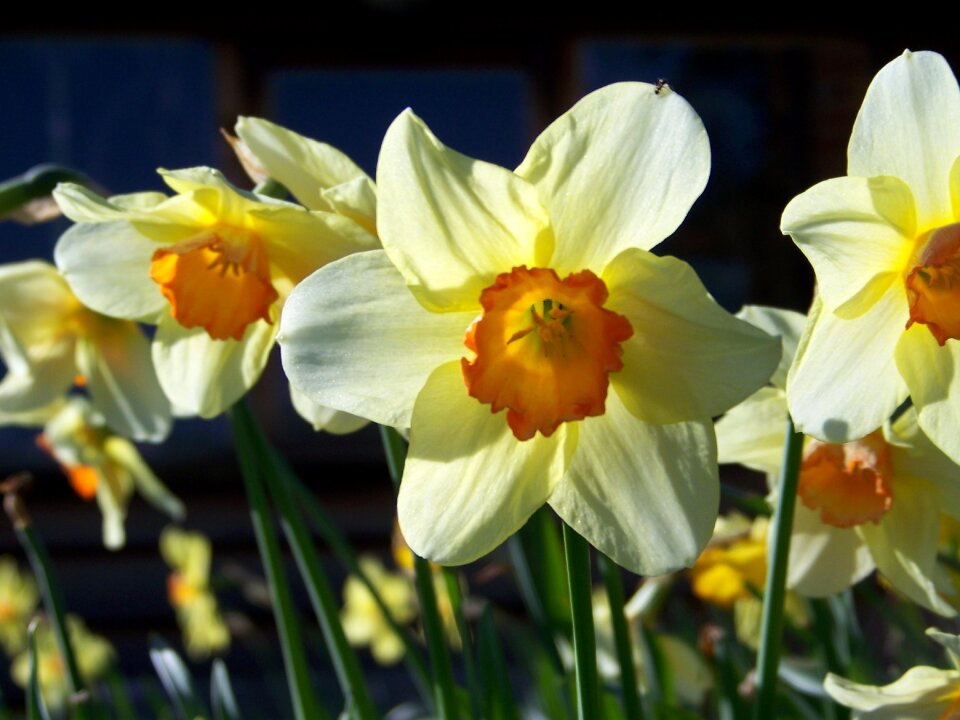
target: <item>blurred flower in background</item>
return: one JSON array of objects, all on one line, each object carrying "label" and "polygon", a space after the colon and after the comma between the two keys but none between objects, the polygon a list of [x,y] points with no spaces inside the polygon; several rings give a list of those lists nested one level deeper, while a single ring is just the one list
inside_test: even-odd
[{"label": "blurred flower in background", "polygon": [[[58,647],[53,630],[47,622],[41,622],[36,631],[37,662],[39,686],[45,703],[49,708],[61,708],[68,702],[68,690],[66,668]],[[115,651],[106,639],[91,632],[80,618],[69,614],[66,619],[69,636],[80,674],[86,685],[90,687],[106,673],[115,658]],[[19,686],[27,688],[29,676],[29,653],[25,649],[12,660],[11,676]]]},{"label": "blurred flower in background", "polygon": [[169,602],[175,610],[183,635],[183,640],[189,656],[196,660],[226,651],[230,644],[230,632],[219,611],[216,599],[210,586],[211,544],[205,536],[199,533],[185,531],[175,527],[168,527],[162,533],[160,539],[161,555],[172,570],[168,577],[167,589]]},{"label": "blurred flower in background", "polygon": [[116,549],[124,546],[126,535],[124,525],[130,500],[135,490],[158,509],[174,519],[182,519],[185,514],[184,506],[149,468],[134,445],[129,440],[114,433],[104,418],[85,398],[74,396],[65,401],[60,408],[46,423],[37,440],[39,446],[58,462],[78,495],[85,499],[95,498],[103,515],[103,542],[107,548]]}]

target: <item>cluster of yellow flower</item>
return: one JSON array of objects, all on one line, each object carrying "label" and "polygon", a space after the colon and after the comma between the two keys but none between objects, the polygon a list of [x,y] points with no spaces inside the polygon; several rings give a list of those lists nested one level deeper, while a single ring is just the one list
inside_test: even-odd
[{"label": "cluster of yellow flower", "polygon": [[[215,417],[243,396],[258,379],[277,340],[295,408],[316,427],[344,433],[371,421],[409,431],[409,453],[397,500],[401,531],[415,553],[441,564],[467,564],[496,548],[546,503],[593,546],[636,574],[655,575],[693,566],[712,536],[719,506],[718,457],[767,472],[774,497],[787,412],[808,437],[803,454],[788,583],[800,594],[819,597],[837,593],[878,568],[899,592],[939,614],[954,615],[953,591],[936,563],[940,514],[959,517],[960,394],[960,90],[945,60],[934,53],[907,53],[885,67],[870,86],[850,140],[848,176],[823,182],[789,202],[781,223],[817,271],[818,292],[809,316],[752,306],[735,318],[717,305],[687,264],[652,250],[676,230],[707,183],[711,158],[705,130],[693,109],[667,86],[623,82],[591,93],[546,128],[514,171],[464,156],[446,147],[412,111],[404,111],[388,128],[380,151],[376,183],[339,151],[262,120],[241,118],[233,143],[253,178],[281,182],[298,203],[238,189],[209,167],[160,172],[175,194],[145,193],[104,198],[78,185],[60,185],[53,195],[74,224],[57,243],[55,268],[37,261],[0,269],[0,351],[9,371],[0,386],[0,422],[48,423],[44,441],[81,493],[95,494],[104,509],[106,544],[122,544],[122,512],[133,485],[175,516],[181,508],[123,438],[161,441],[173,415]],[[757,590],[767,572],[762,527],[708,550],[694,572],[694,591],[728,606]],[[167,534],[163,552],[185,578],[184,539]],[[354,639],[370,639],[376,631],[348,618]],[[64,395],[76,384],[90,399],[64,404]],[[186,582],[173,596],[202,595],[202,587]],[[348,584],[348,604],[363,603],[360,590]],[[398,648],[382,644],[375,654],[392,658]],[[386,583],[384,572],[367,562],[367,573]],[[137,323],[157,325],[149,341]]]},{"label": "cluster of yellow flower", "polygon": [[[10,673],[14,681],[23,688],[27,686],[29,675],[29,654],[27,649],[28,625],[37,612],[39,593],[33,578],[20,572],[14,559],[4,555],[0,560],[0,646],[12,660]],[[46,705],[51,708],[61,708],[68,700],[68,686],[66,669],[51,626],[45,620],[38,626],[36,638],[38,683]],[[67,628],[79,671],[85,681],[92,682],[103,676],[113,662],[115,653],[108,640],[91,632],[79,617],[70,614],[67,618]]]}]

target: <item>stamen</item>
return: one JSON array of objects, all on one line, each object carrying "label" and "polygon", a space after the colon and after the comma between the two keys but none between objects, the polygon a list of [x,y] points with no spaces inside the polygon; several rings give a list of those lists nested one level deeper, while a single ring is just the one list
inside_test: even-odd
[{"label": "stamen", "polygon": [[925,324],[941,347],[951,338],[960,339],[960,223],[939,228],[920,240],[924,244],[918,258],[918,263],[910,272],[905,280],[910,316],[906,325],[908,329],[915,323]]}]

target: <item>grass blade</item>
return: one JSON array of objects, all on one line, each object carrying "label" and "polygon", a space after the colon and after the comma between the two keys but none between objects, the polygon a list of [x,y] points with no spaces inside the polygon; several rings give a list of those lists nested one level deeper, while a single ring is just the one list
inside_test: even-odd
[{"label": "grass blade", "polygon": [[314,693],[307,663],[303,635],[293,602],[268,501],[260,479],[259,464],[253,448],[246,441],[246,435],[243,431],[245,420],[241,403],[230,409],[231,426],[234,432],[236,451],[250,506],[252,522],[261,560],[264,565],[283,656],[291,702],[296,720],[311,720],[326,716]]},{"label": "grass blade", "polygon": [[211,702],[214,720],[240,720],[240,714],[227,669],[225,663],[218,657],[213,662],[211,674]]},{"label": "grass blade", "polygon": [[284,533],[292,550],[326,643],[341,687],[352,715],[359,720],[375,720],[377,713],[366,686],[357,657],[347,640],[339,618],[339,607],[305,523],[293,499],[290,486],[274,453],[245,403],[240,400],[231,411],[238,444],[243,444],[252,452],[268,491],[279,512]]},{"label": "grass blade", "polygon": [[[428,562],[414,553],[414,569],[424,631],[426,636],[432,672],[432,681],[438,714],[441,720],[456,720],[459,716],[456,691],[449,652],[443,630],[434,590],[432,571]],[[402,476],[406,453],[406,444],[394,428],[380,426],[381,434],[391,479],[398,491]]]},{"label": "grass blade", "polygon": [[197,696],[194,683],[189,671],[179,655],[157,635],[150,638],[150,648],[149,655],[155,670],[166,693],[181,720],[192,720],[210,716]]}]

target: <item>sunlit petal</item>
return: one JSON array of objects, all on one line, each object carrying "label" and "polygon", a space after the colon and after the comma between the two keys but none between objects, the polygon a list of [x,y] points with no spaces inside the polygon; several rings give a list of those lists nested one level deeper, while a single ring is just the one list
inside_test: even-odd
[{"label": "sunlit petal", "polygon": [[627,569],[642,575],[658,575],[692,564],[712,534],[719,501],[715,440],[710,420],[665,425],[649,424],[636,419],[615,393],[608,395],[606,414],[579,423],[579,443],[566,475],[550,497],[549,504],[572,527],[596,547]]},{"label": "sunlit petal", "polygon": [[536,139],[516,173],[534,185],[548,211],[557,242],[553,265],[561,274],[586,268],[598,270],[627,247],[650,249],[674,232],[704,188],[710,170],[710,148],[702,122],[687,102],[668,87],[659,90],[645,83],[618,83],[589,94],[554,122]]},{"label": "sunlit petal", "polygon": [[379,231],[385,249],[412,289],[425,304],[444,310],[477,309],[480,293],[498,274],[520,265],[538,265],[549,258],[548,221],[534,187],[508,170],[460,154],[444,146],[409,109],[395,120],[385,135],[378,165]]},{"label": "sunlit petal", "polygon": [[493,549],[518,530],[545,501],[560,481],[576,442],[576,425],[565,424],[548,439],[539,435],[527,442],[518,442],[503,419],[465,393],[459,361],[440,366],[429,378],[414,407],[409,451],[398,499],[398,518],[405,540],[415,553],[441,564],[461,564],[475,560]]}]

